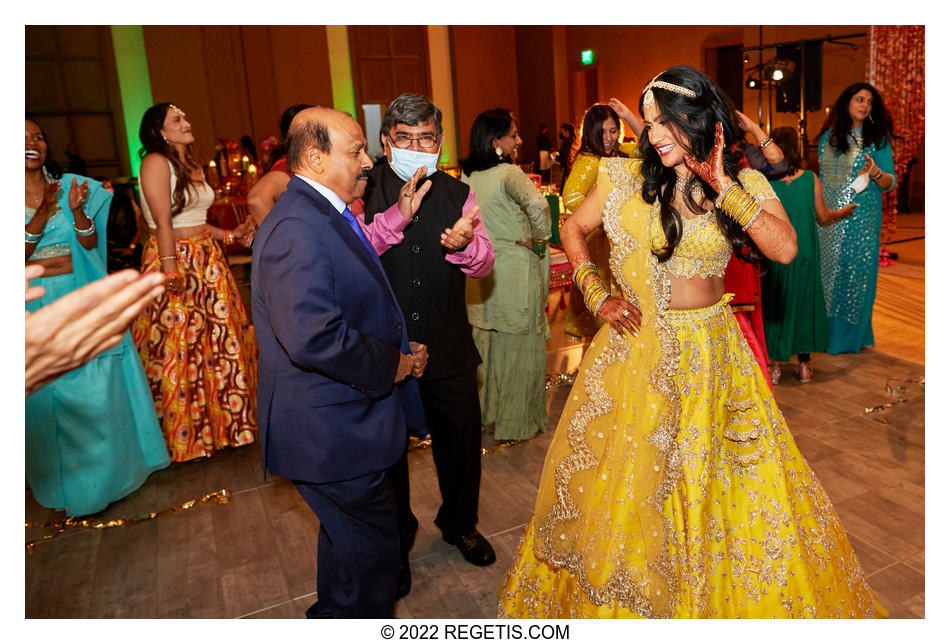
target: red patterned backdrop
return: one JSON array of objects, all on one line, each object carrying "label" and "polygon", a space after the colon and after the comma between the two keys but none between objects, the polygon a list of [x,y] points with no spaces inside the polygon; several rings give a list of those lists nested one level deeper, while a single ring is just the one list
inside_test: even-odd
[{"label": "red patterned backdrop", "polygon": [[[877,88],[894,121],[896,133],[904,138],[893,142],[893,151],[896,176],[901,179],[916,151],[924,134],[924,72],[925,68],[924,53],[925,30],[923,26],[871,26],[869,40],[868,82]],[[885,193],[883,207],[882,247],[892,239],[896,230],[897,202],[897,188]]]}]

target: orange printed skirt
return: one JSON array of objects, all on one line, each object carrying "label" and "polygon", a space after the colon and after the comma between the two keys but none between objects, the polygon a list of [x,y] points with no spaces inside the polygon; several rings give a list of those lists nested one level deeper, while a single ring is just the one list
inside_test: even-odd
[{"label": "orange printed skirt", "polygon": [[[173,462],[213,456],[219,448],[252,444],[257,438],[256,405],[257,342],[232,274],[227,265],[221,248],[208,231],[194,237],[176,240],[177,267],[185,277],[185,290],[180,293],[165,293],[143,310],[133,324],[132,336],[143,363],[169,453]],[[142,271],[161,270],[156,240],[153,235],[144,248]]]}]

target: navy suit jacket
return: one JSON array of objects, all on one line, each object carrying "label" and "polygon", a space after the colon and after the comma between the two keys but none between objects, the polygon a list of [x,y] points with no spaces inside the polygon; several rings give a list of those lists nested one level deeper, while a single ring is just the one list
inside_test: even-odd
[{"label": "navy suit jacket", "polygon": [[406,449],[409,427],[424,424],[417,380],[409,378],[395,386],[393,382],[405,337],[404,320],[386,277],[348,223],[323,196],[296,175],[257,231],[253,245],[252,288],[253,319],[259,347],[258,418],[266,470],[290,479],[319,484],[347,480],[383,470],[395,463]]}]

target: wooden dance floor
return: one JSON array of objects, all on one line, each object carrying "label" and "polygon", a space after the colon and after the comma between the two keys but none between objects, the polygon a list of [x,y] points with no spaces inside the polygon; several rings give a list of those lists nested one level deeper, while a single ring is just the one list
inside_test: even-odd
[{"label": "wooden dance floor", "polygon": [[[71,528],[25,552],[25,617],[34,618],[300,618],[315,599],[317,520],[287,480],[261,475],[259,446],[224,451],[211,460],[173,465],[152,475],[141,489],[92,518],[103,521],[140,516],[177,506],[223,488],[230,490],[229,504],[206,504],[127,526],[103,529]],[[814,381],[802,386],[788,364],[775,393],[799,447],[831,496],[868,578],[893,618],[924,618],[924,464],[923,215],[902,215],[897,239],[909,239],[890,247],[901,255],[898,265],[882,269],[874,320],[878,348],[847,356],[813,355]],[[479,529],[495,546],[498,561],[484,569],[467,564],[455,548],[443,542],[433,522],[440,498],[430,451],[421,448],[410,453],[412,505],[421,525],[411,556],[413,584],[411,593],[396,605],[397,618],[486,618],[495,616],[496,593],[531,511],[545,453],[569,387],[556,385],[548,393],[549,431],[526,442],[501,448],[485,434]],[[552,333],[548,356],[548,374],[575,370],[583,346],[565,341],[558,293],[553,293],[549,305]],[[63,515],[40,507],[26,491],[26,522],[42,524],[63,519]],[[55,532],[52,528],[26,527],[25,538],[28,543]],[[890,407],[869,414],[865,410],[892,403]]]}]

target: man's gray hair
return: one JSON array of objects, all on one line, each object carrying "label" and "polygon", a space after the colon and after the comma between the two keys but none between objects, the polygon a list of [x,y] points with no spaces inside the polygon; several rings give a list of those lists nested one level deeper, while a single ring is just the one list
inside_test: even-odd
[{"label": "man's gray hair", "polygon": [[380,134],[388,137],[392,128],[401,123],[411,126],[415,126],[433,117],[436,128],[436,137],[442,137],[442,114],[440,109],[426,97],[418,94],[410,93],[403,93],[391,102],[386,111],[380,127]]}]

